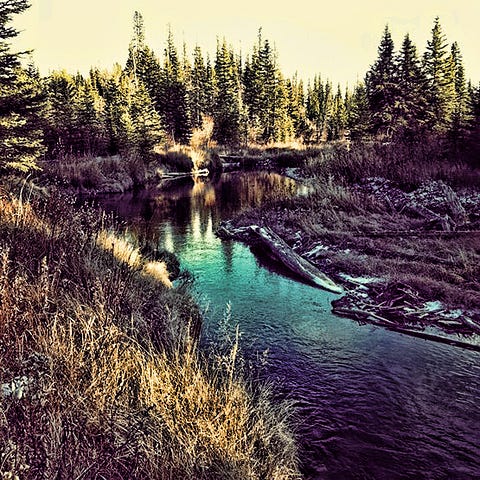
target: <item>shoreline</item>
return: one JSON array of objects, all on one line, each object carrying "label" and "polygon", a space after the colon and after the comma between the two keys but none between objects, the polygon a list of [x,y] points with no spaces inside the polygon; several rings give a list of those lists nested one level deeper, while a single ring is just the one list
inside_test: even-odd
[{"label": "shoreline", "polygon": [[[477,207],[480,203],[480,192],[472,190],[467,194],[456,194],[467,222],[462,225],[454,215],[440,215],[442,201],[432,210],[422,206],[421,202],[398,213],[391,207],[386,210],[377,208],[378,195],[362,192],[359,184],[347,188],[333,187],[342,190],[334,193],[339,197],[353,195],[354,202],[374,203],[377,211],[369,212],[375,219],[372,226],[352,232],[344,223],[344,217],[333,228],[311,219],[314,209],[304,197],[277,202],[264,209],[254,209],[221,224],[221,237],[235,239],[251,245],[257,243],[247,231],[253,229],[264,228],[269,229],[289,246],[292,255],[302,257],[344,289],[344,295],[331,303],[333,313],[350,318],[362,324],[372,324],[403,333],[479,351],[480,347],[480,302],[474,298],[480,287],[475,278],[466,278],[465,272],[456,273],[458,266],[454,258],[444,257],[449,250],[462,252],[461,248],[473,238],[471,248],[480,243],[477,214]],[[448,286],[451,291],[442,298],[440,289],[447,284],[442,278],[426,279],[432,282],[432,292],[419,290],[411,272],[419,271],[418,278],[420,282],[422,269],[434,269],[434,263],[441,268],[449,269],[458,279],[458,284]],[[404,271],[400,274],[379,267],[382,261],[393,263],[398,262]],[[426,193],[419,188],[417,198],[432,197],[428,189],[445,188],[443,182],[431,182]],[[298,175],[299,168],[293,177],[298,181],[319,187],[319,183],[315,178]],[[338,205],[332,205],[336,216],[348,215],[348,209]],[[395,231],[393,227],[397,219],[412,229]],[[391,196],[399,192],[389,187],[382,194]],[[458,292],[463,291],[464,297],[458,297],[456,302],[448,301]],[[429,218],[413,218],[418,211]],[[438,252],[428,249],[438,243]],[[352,220],[360,212],[350,212]],[[439,272],[426,272],[433,278]],[[317,199],[326,191],[312,195]],[[390,229],[384,228],[387,219]],[[449,189],[447,197],[453,196]],[[363,214],[361,221],[367,220]]]},{"label": "shoreline", "polygon": [[[456,281],[458,265],[448,257],[450,248],[463,254],[466,242],[474,236],[476,245],[480,240],[478,207],[480,203],[480,190],[471,188],[455,191],[442,182],[423,182],[415,194],[398,187],[396,183],[381,177],[371,177],[347,186],[340,182],[322,181],[312,174],[311,160],[305,151],[281,152],[275,152],[262,155],[220,156],[222,163],[221,171],[256,171],[265,169],[279,173],[305,185],[314,197],[314,205],[300,199],[280,201],[268,206],[268,211],[260,209],[245,213],[232,220],[229,227],[240,228],[256,226],[268,228],[292,249],[292,254],[297,255],[331,278],[345,290],[345,294],[333,307],[339,314],[363,323],[376,323],[384,327],[407,332],[412,329],[416,334],[433,327],[453,341],[462,336],[469,336],[480,345],[480,340],[473,338],[480,335],[480,302],[472,300],[475,288],[480,292],[480,286],[474,277],[470,279],[470,287],[463,302],[461,294],[453,303],[447,299],[439,301],[438,295],[448,282],[434,277],[433,292],[423,292],[417,288],[423,273],[421,268],[430,269],[429,263],[438,263],[451,270],[451,277]],[[111,188],[111,179],[98,189],[66,188],[70,193],[85,196],[107,195],[148,188],[161,182],[158,172],[166,166],[154,162],[143,170],[143,182],[134,182],[133,177],[125,188]],[[392,272],[392,265],[385,269],[379,266],[383,261],[393,264],[397,261],[404,271],[397,280]],[[331,211],[327,218],[311,221],[307,220],[318,207]],[[462,289],[460,284],[448,289],[447,297],[453,297]],[[223,160],[236,159],[235,169]],[[476,344],[461,339],[460,343],[477,348]],[[444,243],[439,253],[435,254],[436,243]],[[409,277],[416,275],[420,278],[412,283]],[[419,246],[422,254],[415,252]],[[240,234],[238,240],[245,241]]]}]

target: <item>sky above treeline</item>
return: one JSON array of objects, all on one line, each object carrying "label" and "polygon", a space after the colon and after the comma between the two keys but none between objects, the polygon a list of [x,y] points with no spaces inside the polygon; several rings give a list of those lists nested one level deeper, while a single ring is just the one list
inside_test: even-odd
[{"label": "sky above treeline", "polygon": [[438,16],[449,43],[457,41],[463,55],[467,77],[477,84],[480,80],[480,56],[478,50],[480,43],[480,0],[346,0],[340,1],[306,0],[244,0],[237,2],[214,0],[180,0],[164,2],[160,0],[32,0],[31,9],[14,18],[14,25],[23,31],[13,44],[15,50],[34,49],[33,59],[44,76],[51,70],[63,68],[72,73],[79,72],[86,74],[91,66],[110,69],[115,62],[124,65],[132,32],[133,13],[137,9],[144,17],[147,43],[160,58],[163,53],[169,23],[179,51],[184,41],[190,54],[197,43],[213,59],[217,38],[224,38],[236,49],[245,55],[250,52],[261,26],[263,34],[278,49],[280,69],[288,77],[298,72],[299,77],[307,80],[317,74],[336,83],[354,85],[358,79],[362,79],[376,58],[377,50],[385,24],[389,25],[397,50],[401,45],[404,35],[408,32],[421,55],[431,34],[434,18]]}]

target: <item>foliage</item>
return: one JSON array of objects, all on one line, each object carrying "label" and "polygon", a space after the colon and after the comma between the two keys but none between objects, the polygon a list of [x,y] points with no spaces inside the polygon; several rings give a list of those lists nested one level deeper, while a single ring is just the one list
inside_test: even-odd
[{"label": "foliage", "polygon": [[434,131],[445,132],[448,128],[452,119],[452,115],[454,107],[455,87],[455,77],[452,71],[450,60],[448,54],[446,37],[442,30],[439,19],[437,16],[434,23],[431,40],[427,41],[427,47],[423,59],[423,65],[427,80],[427,91],[428,101],[432,111],[432,115],[430,119],[430,128]]},{"label": "foliage", "polygon": [[173,142],[177,142],[185,144],[189,141],[191,134],[191,123],[186,78],[187,72],[179,60],[177,51],[174,42],[172,32],[169,30],[167,41],[167,46],[164,53],[164,61],[160,76],[160,80],[158,86],[158,98],[157,103],[164,120],[166,130],[168,135]]},{"label": "foliage", "polygon": [[21,53],[11,53],[8,40],[18,35],[18,31],[8,25],[13,15],[25,11],[29,6],[28,0],[1,0],[0,5],[0,171],[15,169],[24,173],[36,168],[36,161],[44,151],[40,126],[43,104],[43,97],[39,80],[34,71],[22,69],[20,65],[20,59]]},{"label": "foliage", "polygon": [[[452,157],[474,156],[476,140],[475,89],[467,86],[460,47],[454,42],[449,50],[438,17],[421,62],[409,34],[405,36],[400,51],[396,52],[388,25],[383,31],[376,59],[364,78],[351,90],[343,90],[317,75],[306,87],[297,77],[285,78],[280,69],[277,53],[260,31],[252,50],[244,59],[223,41],[218,42],[213,66],[197,44],[191,64],[185,44],[180,57],[169,29],[163,59],[159,59],[146,43],[143,16],[135,11],[132,38],[125,67],[116,65],[111,72],[92,69],[87,77],[62,71],[52,73],[42,81],[33,69],[18,70],[18,58],[4,51],[4,77],[16,80],[18,94],[3,104],[5,109],[18,108],[5,115],[4,120],[15,140],[5,138],[12,155],[20,155],[16,165],[28,169],[41,151],[42,129],[48,157],[124,155],[148,162],[154,151],[170,143],[208,149],[216,145],[237,148],[252,145],[296,142],[301,144],[374,139],[416,142],[418,138],[437,136]],[[47,97],[47,109],[41,114],[42,96]],[[21,109],[22,102],[28,101],[29,107]],[[2,162],[11,161],[5,152]],[[11,61],[17,65],[14,76]]]},{"label": "foliage", "polygon": [[213,135],[216,141],[222,144],[238,144],[240,140],[241,101],[240,94],[240,81],[238,73],[238,67],[232,49],[228,47],[224,39],[222,43],[218,41],[214,68],[215,74],[215,86],[214,123],[214,128]]},{"label": "foliage", "polygon": [[394,49],[394,44],[387,24],[384,30],[381,42],[378,48],[378,58],[367,74],[365,82],[372,116],[372,129],[375,134],[383,135],[390,138],[394,133],[397,121],[397,99],[399,95],[397,79],[397,72]]},{"label": "foliage", "polygon": [[293,123],[288,111],[287,85],[278,67],[277,53],[272,49],[268,40],[263,40],[260,29],[257,43],[252,54],[251,59],[247,59],[242,76],[244,88],[243,96],[250,128],[252,133],[252,140],[256,142],[260,141],[265,143],[290,140],[293,135]]}]

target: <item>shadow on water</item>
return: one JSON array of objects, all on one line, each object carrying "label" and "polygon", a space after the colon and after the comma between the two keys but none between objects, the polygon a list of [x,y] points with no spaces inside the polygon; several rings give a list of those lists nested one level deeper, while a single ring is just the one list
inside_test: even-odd
[{"label": "shadow on water", "polygon": [[288,398],[296,405],[304,475],[307,479],[466,480],[480,478],[480,449],[478,439],[480,423],[480,354],[399,334],[369,325],[361,326],[352,321],[332,315],[330,303],[336,296],[292,279],[267,259],[254,256],[247,246],[231,241],[222,241],[213,234],[219,222],[251,207],[258,207],[272,199],[301,194],[301,189],[294,181],[271,173],[226,174],[212,182],[176,182],[157,190],[99,198],[105,210],[115,212],[129,223],[132,232],[147,239],[159,249],[166,249],[178,255],[184,267],[193,273],[200,300],[209,304],[205,329],[212,339],[223,319],[226,303],[232,306],[232,322],[241,326],[243,355],[254,362],[258,352],[268,351],[267,363],[258,375],[274,384],[278,398]]}]

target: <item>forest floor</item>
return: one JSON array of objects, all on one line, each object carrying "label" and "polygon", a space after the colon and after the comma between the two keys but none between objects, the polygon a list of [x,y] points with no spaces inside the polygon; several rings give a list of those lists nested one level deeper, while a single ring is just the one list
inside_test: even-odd
[{"label": "forest floor", "polygon": [[[296,252],[316,266],[344,288],[345,294],[333,303],[333,312],[362,322],[379,325],[411,334],[480,349],[480,187],[478,170],[465,166],[455,166],[454,182],[447,182],[448,172],[438,174],[446,165],[416,169],[417,176],[408,179],[385,166],[376,169],[363,168],[357,152],[339,159],[329,154],[314,158],[296,168],[284,168],[282,172],[300,181],[305,181],[315,190],[307,196],[278,201],[241,214],[227,224],[229,229],[254,225],[269,227]],[[390,178],[368,175],[386,172]]]}]

